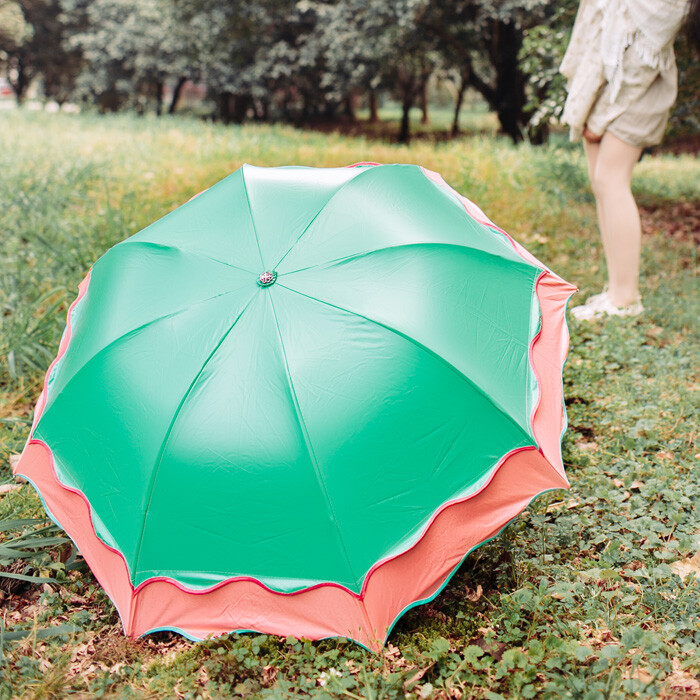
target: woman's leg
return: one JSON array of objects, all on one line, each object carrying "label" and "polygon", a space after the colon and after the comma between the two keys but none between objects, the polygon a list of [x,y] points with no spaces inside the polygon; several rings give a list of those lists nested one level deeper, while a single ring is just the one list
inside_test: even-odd
[{"label": "woman's leg", "polygon": [[[593,183],[595,175],[598,156],[600,149],[600,144],[601,138],[592,134],[588,134],[584,132],[583,145],[587,161],[589,178],[590,182]],[[596,204],[598,223],[602,241],[606,238],[603,231],[604,222],[600,203],[596,196]]]},{"label": "woman's leg", "polygon": [[641,245],[641,224],[638,209],[630,188],[632,172],[641,154],[641,149],[627,144],[607,131],[598,144],[585,143],[588,158],[592,187],[596,200],[599,222],[608,270],[608,297],[614,306],[626,307],[639,299],[639,276]]}]

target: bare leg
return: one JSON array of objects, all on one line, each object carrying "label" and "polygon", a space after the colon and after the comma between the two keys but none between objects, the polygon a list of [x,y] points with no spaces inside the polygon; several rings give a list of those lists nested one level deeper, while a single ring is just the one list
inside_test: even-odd
[{"label": "bare leg", "polygon": [[620,307],[628,306],[639,299],[639,277],[641,242],[641,224],[638,210],[630,188],[632,172],[641,154],[641,149],[625,143],[607,131],[598,144],[585,142],[593,191],[596,199],[599,221],[608,270],[609,289],[608,296],[613,305]]},{"label": "bare leg", "polygon": [[[585,154],[587,159],[589,178],[592,184],[595,177],[596,169],[600,147],[600,137],[595,137],[597,140],[591,140],[584,133],[583,145]],[[596,205],[598,222],[601,238],[605,242],[605,236],[603,232],[604,221],[600,204],[596,196]]]}]

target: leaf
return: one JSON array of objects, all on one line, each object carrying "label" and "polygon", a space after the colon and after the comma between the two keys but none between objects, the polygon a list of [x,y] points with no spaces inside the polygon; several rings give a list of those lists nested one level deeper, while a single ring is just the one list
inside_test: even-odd
[{"label": "leaf", "polygon": [[654,676],[645,669],[637,667],[631,675],[631,677],[642,682],[647,685],[654,680]]},{"label": "leaf", "polygon": [[496,642],[490,642],[483,638],[470,641],[470,646],[475,646],[481,649],[485,653],[491,656],[496,661],[500,661],[507,647],[506,643]]},{"label": "leaf", "polygon": [[467,587],[465,591],[466,598],[472,602],[477,602],[481,597],[483,593],[483,588],[479,583],[475,591]]},{"label": "leaf", "polygon": [[0,544],[0,558],[14,560],[12,559],[28,558],[35,557],[38,553],[34,551],[26,551],[18,548],[6,547]]},{"label": "leaf", "polygon": [[0,571],[0,578],[7,578],[25,581],[33,583],[61,583],[55,579],[47,577],[34,577],[21,574],[18,574]]},{"label": "leaf", "polygon": [[428,657],[436,661],[443,657],[450,651],[451,645],[447,639],[441,637],[436,639],[432,642],[430,650],[427,654]]},{"label": "leaf", "polygon": [[4,632],[0,631],[0,639],[8,641],[15,641],[24,639],[33,635],[38,639],[42,639],[65,635],[70,635],[83,630],[81,628],[71,623],[66,623],[53,627],[38,629],[21,630],[12,632]]},{"label": "leaf", "polygon": [[424,668],[420,669],[414,674],[406,681],[404,683],[404,690],[408,690],[424,676],[437,662],[435,661],[430,664]]},{"label": "leaf", "polygon": [[428,698],[432,695],[434,688],[431,683],[427,683],[420,689],[419,696],[422,698]]},{"label": "leaf", "polygon": [[465,661],[471,665],[474,665],[477,660],[486,653],[479,645],[471,644],[465,648],[462,653]]},{"label": "leaf", "polygon": [[695,673],[686,669],[678,658],[672,659],[672,673],[666,679],[664,684],[677,693],[679,697],[696,697],[700,696],[700,681]]},{"label": "leaf", "polygon": [[687,577],[691,575],[695,576],[696,578],[700,577],[700,550],[691,557],[683,559],[670,564],[670,569],[683,580]]},{"label": "leaf", "polygon": [[582,662],[589,658],[593,652],[591,648],[583,645],[578,645],[574,650],[574,654],[576,659]]},{"label": "leaf", "polygon": [[4,531],[20,529],[28,526],[46,522],[45,520],[39,519],[8,519],[0,521],[0,532],[4,532]]},{"label": "leaf", "polygon": [[621,652],[619,646],[611,644],[612,645],[607,645],[601,648],[598,653],[600,657],[605,659],[612,660],[619,657]]},{"label": "leaf", "polygon": [[47,537],[45,538],[18,538],[14,540],[3,542],[4,546],[9,547],[19,547],[26,548],[39,547],[44,549],[69,542],[68,538],[62,537]]}]

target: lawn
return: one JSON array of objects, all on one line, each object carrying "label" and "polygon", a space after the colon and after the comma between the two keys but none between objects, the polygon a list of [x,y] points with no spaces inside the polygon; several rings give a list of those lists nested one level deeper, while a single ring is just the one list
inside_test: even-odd
[{"label": "lawn", "polygon": [[38,578],[32,583],[0,577],[0,699],[81,697],[214,698],[247,695],[252,697],[445,698],[700,698],[700,559],[698,402],[700,356],[697,245],[700,228],[700,161],[692,156],[649,155],[639,164],[633,185],[645,220],[642,290],[647,311],[641,318],[571,325],[571,346],[564,376],[569,425],[562,447],[572,489],[543,494],[497,538],[473,552],[434,602],[412,609],[397,623],[382,654],[373,654],[346,640],[309,641],[253,634],[234,635],[195,644],[168,632],[137,640],[124,639],[115,609],[57,528],[45,522],[39,499],[29,484],[14,486],[9,460],[23,449],[44,374],[58,347],[67,309],[90,265],[110,246],[144,227],[243,164],[339,166],[359,161],[419,163],[438,172],[556,272],[580,287],[574,303],[600,288],[604,272],[582,154],[564,142],[538,149],[485,135],[437,144],[418,142],[409,147],[268,126],[225,127],[185,119],[73,116],[8,111],[0,114],[0,528],[0,544],[24,537],[28,557],[11,563],[0,551],[0,569]]}]

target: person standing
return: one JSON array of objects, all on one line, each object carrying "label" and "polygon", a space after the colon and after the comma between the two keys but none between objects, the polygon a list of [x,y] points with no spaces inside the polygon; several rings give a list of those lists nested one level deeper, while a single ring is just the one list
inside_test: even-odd
[{"label": "person standing", "polygon": [[699,42],[700,0],[616,0],[581,0],[570,41],[559,71],[568,79],[568,94],[561,120],[570,126],[571,141],[583,141],[607,266],[608,282],[603,291],[570,311],[577,320],[591,320],[605,315],[636,316],[644,310],[639,291],[641,228],[639,212],[630,187],[633,168],[640,158],[643,149],[661,143],[670,111],[677,95],[677,73],[673,42],[687,16],[690,41]]}]

